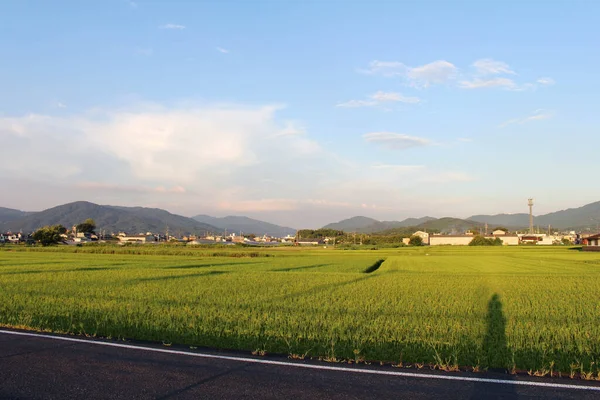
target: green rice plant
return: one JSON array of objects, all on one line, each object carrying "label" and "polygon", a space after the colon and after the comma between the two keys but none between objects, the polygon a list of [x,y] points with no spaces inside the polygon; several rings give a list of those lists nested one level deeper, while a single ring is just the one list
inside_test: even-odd
[{"label": "green rice plant", "polygon": [[[357,362],[385,362],[400,366],[482,370],[496,369],[515,373],[522,371],[555,376],[559,372],[578,378],[596,379],[600,371],[600,307],[593,293],[600,293],[600,254],[571,251],[563,248],[515,247],[423,247],[351,251],[316,248],[191,248],[180,246],[88,246],[37,248],[0,248],[0,322],[1,326],[111,338],[148,340],[160,343],[233,349],[268,354],[284,354],[294,358],[316,357]],[[383,259],[375,271],[364,272]]]}]

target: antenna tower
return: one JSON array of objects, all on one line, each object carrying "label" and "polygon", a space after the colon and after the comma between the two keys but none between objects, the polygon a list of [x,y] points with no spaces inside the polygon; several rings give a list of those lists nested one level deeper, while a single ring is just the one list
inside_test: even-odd
[{"label": "antenna tower", "polygon": [[533,209],[534,202],[532,198],[530,198],[529,200],[528,198],[529,214],[529,233],[532,234],[534,233],[533,217],[533,213],[532,209]]}]

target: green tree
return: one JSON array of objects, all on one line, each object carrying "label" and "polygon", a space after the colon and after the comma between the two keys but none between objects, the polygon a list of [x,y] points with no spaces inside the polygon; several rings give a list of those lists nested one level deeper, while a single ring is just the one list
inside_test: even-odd
[{"label": "green tree", "polygon": [[469,246],[501,246],[503,245],[503,241],[499,238],[498,237],[494,239],[488,238],[478,235],[479,236],[474,236],[474,237],[469,244]]},{"label": "green tree", "polygon": [[55,225],[53,226],[46,226],[41,228],[34,232],[32,238],[44,246],[46,246],[59,243],[62,239],[61,235],[67,232],[66,228],[61,225]]},{"label": "green tree", "polygon": [[77,232],[88,233],[92,233],[96,230],[96,225],[94,220],[90,218],[89,218],[84,221],[84,222],[77,225],[76,224],[76,228]]},{"label": "green tree", "polygon": [[409,241],[409,245],[414,246],[422,246],[423,244],[423,240],[421,236],[414,235],[410,237]]}]

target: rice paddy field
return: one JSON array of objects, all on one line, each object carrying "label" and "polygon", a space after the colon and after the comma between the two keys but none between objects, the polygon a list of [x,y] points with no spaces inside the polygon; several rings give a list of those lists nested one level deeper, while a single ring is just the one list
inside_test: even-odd
[{"label": "rice paddy field", "polygon": [[502,369],[511,372],[525,371],[538,375],[560,374],[589,379],[599,378],[600,350],[600,255],[557,247],[474,248],[470,247],[406,248],[383,250],[347,250],[291,248],[247,249],[154,249],[137,247],[19,249],[0,248],[0,326],[86,335],[248,351],[255,354],[276,353],[296,358],[310,357],[333,361],[383,361],[399,366],[435,367],[446,370],[465,369],[473,370]]}]

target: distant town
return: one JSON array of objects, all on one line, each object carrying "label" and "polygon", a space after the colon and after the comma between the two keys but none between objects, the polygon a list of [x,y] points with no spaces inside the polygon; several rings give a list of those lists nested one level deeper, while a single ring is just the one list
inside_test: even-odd
[{"label": "distant town", "polygon": [[[306,229],[296,230],[245,217],[232,217],[218,218],[202,215],[190,218],[172,214],[164,210],[139,207],[103,206],[87,202],[74,202],[39,212],[25,212],[12,209],[0,208],[0,244],[82,245],[90,243],[137,244],[151,244],[168,243],[192,246],[218,244],[224,245],[275,246],[279,245],[351,247],[362,246],[395,247],[404,246],[455,246],[580,245],[589,250],[598,250],[600,234],[600,202],[589,204],[581,207],[539,216],[533,216],[533,199],[528,199],[529,214],[476,215],[466,219],[425,217],[408,219],[401,221],[380,221],[366,217],[354,217],[324,226],[317,230]],[[580,227],[563,229],[553,228],[551,222],[563,226]],[[540,229],[539,222],[548,223],[547,228]],[[82,221],[77,220],[82,215],[91,216]],[[528,222],[529,227],[523,227],[523,222]]]}]

